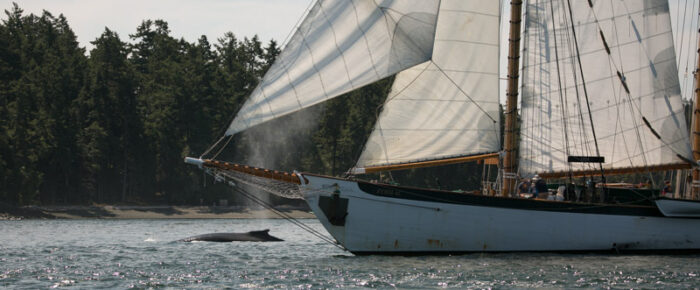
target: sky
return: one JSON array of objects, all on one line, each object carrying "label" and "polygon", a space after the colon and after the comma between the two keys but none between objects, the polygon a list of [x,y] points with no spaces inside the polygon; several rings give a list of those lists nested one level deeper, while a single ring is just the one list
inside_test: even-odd
[{"label": "sky", "polygon": [[[212,42],[230,31],[240,37],[258,35],[265,42],[274,39],[280,42],[284,40],[309,5],[312,0],[0,0],[2,10],[10,9],[14,1],[26,13],[41,14],[44,9],[56,16],[64,14],[82,46],[89,49],[93,46],[89,43],[99,37],[106,27],[118,33],[122,40],[127,40],[129,34],[133,34],[140,23],[146,19],[162,19],[168,22],[172,36],[194,42],[203,34]],[[3,12],[0,18],[7,19]]]},{"label": "sky", "polygon": [[[14,1],[27,13],[41,14],[42,10],[46,10],[55,15],[64,14],[76,34],[81,45],[89,51],[93,46],[89,43],[99,37],[106,27],[118,33],[123,40],[128,40],[128,35],[134,33],[138,25],[145,19],[162,19],[168,22],[172,36],[194,42],[202,35],[206,35],[212,43],[229,31],[240,37],[251,37],[257,34],[264,43],[273,38],[282,44],[313,0],[0,0],[1,8],[6,10],[11,8]],[[699,0],[669,0],[671,20],[675,35],[679,66],[679,77],[684,95],[692,93],[694,58],[697,41],[697,20]],[[501,71],[502,79],[506,76],[505,54],[502,58]],[[509,8],[505,6],[504,16],[509,14]],[[678,35],[680,31],[686,32],[684,37]],[[505,21],[501,28],[507,29]],[[504,52],[507,42],[503,40]],[[0,19],[6,19],[4,12]]]}]

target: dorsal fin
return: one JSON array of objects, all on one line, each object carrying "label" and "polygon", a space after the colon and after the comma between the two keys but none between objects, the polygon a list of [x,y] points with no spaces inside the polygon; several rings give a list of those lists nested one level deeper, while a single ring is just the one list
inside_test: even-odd
[{"label": "dorsal fin", "polygon": [[259,234],[257,235],[262,234],[267,235],[269,233],[269,229],[265,229],[263,230],[255,231],[251,231],[248,233],[254,235]]}]

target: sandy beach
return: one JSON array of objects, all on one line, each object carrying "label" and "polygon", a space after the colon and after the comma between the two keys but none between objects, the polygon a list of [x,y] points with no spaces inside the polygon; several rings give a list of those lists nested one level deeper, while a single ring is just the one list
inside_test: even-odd
[{"label": "sandy beach", "polygon": [[[4,206],[0,207],[0,220],[37,219],[87,219],[91,218],[98,219],[233,219],[282,218],[268,209],[261,208],[237,206],[127,206],[100,205],[98,206],[30,206],[18,207]],[[305,208],[286,206],[281,206],[276,209],[294,218],[314,218],[316,217]]]}]

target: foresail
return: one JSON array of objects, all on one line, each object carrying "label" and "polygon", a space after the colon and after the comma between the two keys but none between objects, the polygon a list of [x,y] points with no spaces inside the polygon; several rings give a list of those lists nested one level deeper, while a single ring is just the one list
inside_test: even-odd
[{"label": "foresail", "polygon": [[231,135],[261,123],[302,109],[327,100],[394,74],[430,59],[433,47],[437,12],[439,0],[319,0],[314,5],[258,86],[240,110],[225,134]]},{"label": "foresail", "polygon": [[529,176],[540,173],[599,171],[601,166],[608,170],[627,168],[647,168],[670,164],[680,164],[692,159],[676,67],[668,4],[666,0],[612,1],[580,1],[556,0],[552,1],[528,1],[526,20],[523,68],[520,139],[520,175]]},{"label": "foresail", "polygon": [[475,1],[441,0],[432,58],[428,61],[398,74],[373,131],[357,164],[359,169],[367,167],[442,159],[499,151],[500,145],[500,124],[498,94],[499,82],[498,77],[500,1]]}]

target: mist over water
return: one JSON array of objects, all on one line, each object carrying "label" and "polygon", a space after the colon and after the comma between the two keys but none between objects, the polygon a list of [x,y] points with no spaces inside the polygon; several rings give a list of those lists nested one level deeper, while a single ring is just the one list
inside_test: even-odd
[{"label": "mist over water", "polygon": [[309,150],[308,146],[313,146],[311,138],[312,133],[318,126],[318,119],[323,110],[322,106],[315,106],[296,113],[292,114],[261,124],[241,133],[244,137],[242,143],[243,155],[248,165],[270,169],[290,171],[296,169],[301,165],[294,161],[295,157],[300,156],[304,150]]},{"label": "mist over water", "polygon": [[[510,288],[535,287],[558,288],[691,288],[700,286],[700,256],[624,256],[539,254],[475,254],[455,256],[396,257],[374,256],[356,257],[322,241],[283,220],[44,220],[0,221],[0,287],[35,288],[64,287],[92,288],[99,287],[129,288],[162,287],[206,288],[213,287],[251,288],[262,287],[365,287],[388,288],[398,287],[421,288]],[[263,243],[240,242],[226,243],[193,243],[173,242],[188,236],[214,232],[242,232],[269,228],[271,235],[282,238],[285,242]],[[324,231],[316,220],[303,220],[317,230]]]},{"label": "mist over water", "polygon": [[[300,158],[303,154],[303,150],[308,150],[312,146],[311,139],[312,131],[318,127],[318,116],[322,110],[318,106],[261,124],[241,133],[243,137],[238,140],[238,146],[241,150],[237,161],[250,166],[273,170],[277,170],[291,172],[295,170],[303,170]],[[289,196],[272,188],[265,190],[256,186],[247,186],[243,184],[238,184],[239,188],[268,204],[272,204],[271,194],[289,198]],[[259,206],[259,204],[249,199],[243,199],[248,206]]]}]

